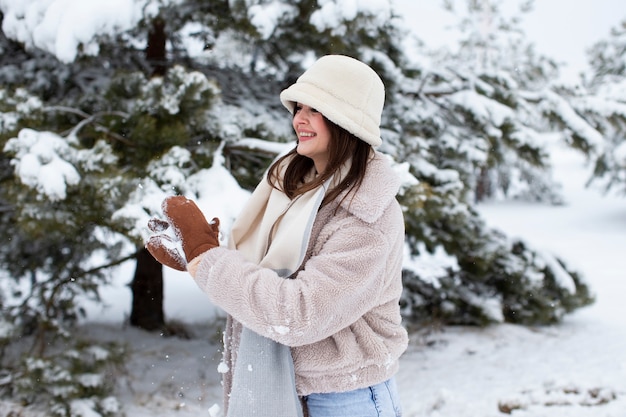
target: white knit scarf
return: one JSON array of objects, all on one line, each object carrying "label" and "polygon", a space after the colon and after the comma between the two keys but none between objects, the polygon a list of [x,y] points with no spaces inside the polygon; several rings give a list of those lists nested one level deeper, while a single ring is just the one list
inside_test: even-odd
[{"label": "white knit scarf", "polygon": [[[275,271],[282,277],[287,278],[296,271],[303,261],[308,245],[312,226],[326,191],[332,178],[319,187],[290,200],[283,192],[272,187],[266,178],[259,185],[233,225],[229,242],[230,247],[241,251],[248,260]],[[301,417],[303,413],[295,386],[295,374],[290,348],[258,334],[248,329],[244,326],[240,337],[228,407],[227,417]]]}]

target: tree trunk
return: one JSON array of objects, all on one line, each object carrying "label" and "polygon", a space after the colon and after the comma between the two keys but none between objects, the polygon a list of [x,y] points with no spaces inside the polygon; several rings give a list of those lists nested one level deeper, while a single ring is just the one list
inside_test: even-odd
[{"label": "tree trunk", "polygon": [[[138,251],[136,268],[134,277],[130,286],[133,298],[130,319],[130,325],[147,330],[165,329],[165,322],[163,310],[163,273],[162,266],[144,247]],[[152,70],[151,76],[164,76],[167,70],[166,61],[166,44],[165,21],[158,17],[152,21],[152,27],[148,35],[148,40],[146,50],[146,58]]]},{"label": "tree trunk", "polygon": [[492,188],[491,179],[489,175],[489,171],[487,167],[482,167],[479,175],[477,179],[477,182],[475,190],[475,203],[479,203],[485,200],[491,196],[493,192]]},{"label": "tree trunk", "polygon": [[152,23],[152,28],[148,35],[148,42],[146,50],[146,58],[152,69],[152,77],[165,75],[167,70],[166,43],[165,22],[160,18],[155,18]]},{"label": "tree trunk", "polygon": [[153,257],[144,247],[137,253],[137,263],[135,272],[131,287],[133,297],[132,302],[132,308],[130,318],[130,325],[148,330],[164,329],[165,326],[163,308],[163,276],[162,265],[157,261]]},{"label": "tree trunk", "polygon": [[[138,251],[136,268],[133,280],[130,285],[133,298],[130,319],[130,325],[147,330],[165,329],[165,321],[163,309],[163,271],[162,266],[144,247]],[[148,39],[145,55],[152,71],[151,76],[164,76],[167,70],[166,53],[166,42],[165,23],[162,18],[158,17],[152,21],[152,27],[148,35]]]}]

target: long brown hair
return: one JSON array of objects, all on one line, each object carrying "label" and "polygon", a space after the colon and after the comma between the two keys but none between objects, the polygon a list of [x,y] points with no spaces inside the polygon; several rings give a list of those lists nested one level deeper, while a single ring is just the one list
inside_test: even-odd
[{"label": "long brown hair", "polygon": [[[362,182],[372,150],[371,146],[346,130],[325,118],[324,119],[329,128],[331,136],[329,143],[329,160],[325,171],[307,182],[307,177],[314,169],[313,159],[298,154],[295,148],[275,162],[270,168],[268,174],[268,181],[274,188],[282,190],[290,199],[320,186],[337,171],[345,163],[351,159],[352,161],[346,176],[341,182],[327,192],[322,203],[323,206],[334,200],[345,190],[357,190]],[[281,184],[280,169],[284,161],[290,159]]]}]

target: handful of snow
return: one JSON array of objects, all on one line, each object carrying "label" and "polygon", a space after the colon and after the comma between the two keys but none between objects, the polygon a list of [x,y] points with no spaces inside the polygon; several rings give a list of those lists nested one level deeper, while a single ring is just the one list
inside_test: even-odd
[{"label": "handful of snow", "polygon": [[186,265],[187,261],[184,256],[184,253],[182,245],[182,240],[175,232],[174,228],[170,226],[169,222],[155,218],[151,218],[148,223],[148,227],[152,233],[147,239],[158,238],[163,246],[174,256],[179,260],[182,265]]}]

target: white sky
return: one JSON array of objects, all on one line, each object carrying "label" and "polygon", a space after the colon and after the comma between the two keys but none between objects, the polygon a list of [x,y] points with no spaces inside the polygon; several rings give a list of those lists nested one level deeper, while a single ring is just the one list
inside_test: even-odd
[{"label": "white sky", "polygon": [[530,39],[536,44],[539,51],[560,60],[568,62],[572,67],[566,72],[577,71],[586,67],[586,52],[595,42],[607,38],[612,28],[616,28],[626,17],[626,0],[536,0],[535,11],[529,15],[525,26]]},{"label": "white sky", "polygon": [[[525,15],[523,26],[531,42],[535,44],[538,52],[561,62],[567,63],[567,67],[563,69],[563,77],[568,79],[576,75],[586,67],[586,50],[599,40],[607,38],[611,28],[617,27],[621,21],[626,20],[626,0],[535,0],[534,10]],[[449,28],[457,19],[441,9],[442,0],[393,0],[395,7],[404,12],[403,16],[411,23],[411,27],[427,45],[437,46],[450,42],[454,37]],[[520,1],[510,0],[503,0],[506,5],[516,6]],[[454,1],[459,5],[459,0]]]}]

